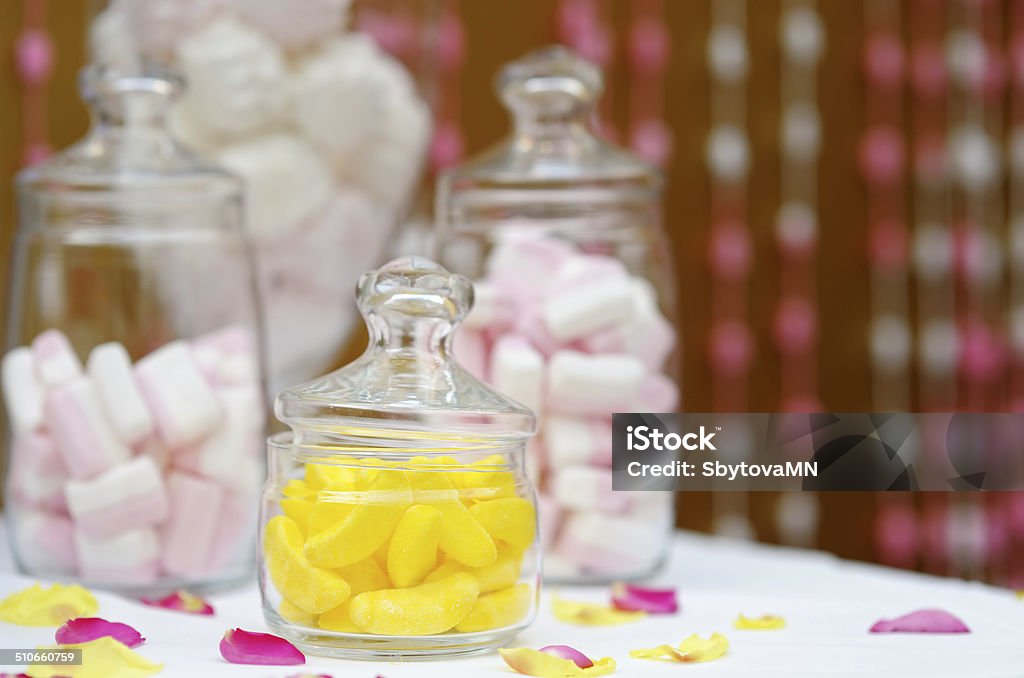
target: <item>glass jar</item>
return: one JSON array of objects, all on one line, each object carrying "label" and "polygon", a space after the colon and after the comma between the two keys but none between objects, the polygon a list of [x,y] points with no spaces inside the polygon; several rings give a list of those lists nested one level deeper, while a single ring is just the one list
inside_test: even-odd
[{"label": "glass jar", "polygon": [[474,280],[478,304],[466,320],[455,351],[469,371],[538,413],[540,434],[530,447],[528,465],[540,487],[541,531],[545,546],[545,578],[566,582],[590,582],[649,576],[664,559],[674,522],[672,494],[660,492],[611,492],[611,415],[615,412],[669,412],[677,408],[678,390],[673,376],[676,332],[672,323],[674,279],[668,248],[660,225],[661,175],[627,151],[608,145],[592,133],[589,123],[603,84],[599,69],[560,46],[536,52],[507,66],[497,79],[497,90],[511,114],[514,128],[510,139],[440,177],[437,200],[438,244],[442,264]]},{"label": "glass jar", "polygon": [[86,138],[42,164],[22,171],[16,178],[20,218],[12,255],[5,355],[0,369],[10,432],[5,510],[15,561],[23,573],[77,581],[133,595],[224,586],[252,575],[257,500],[266,465],[261,450],[265,424],[260,315],[249,248],[243,226],[240,180],[202,161],[170,137],[164,118],[181,82],[159,71],[116,72],[108,68],[87,67],[81,77],[82,94],[92,110],[93,125]]},{"label": "glass jar", "polygon": [[534,414],[473,378],[451,358],[453,331],[474,303],[470,281],[418,256],[397,259],[359,279],[357,299],[371,338],[366,353],[347,366],[320,379],[284,391],[276,398],[275,413],[291,430],[269,440],[270,465],[261,514],[261,588],[266,619],[271,628],[311,653],[360,658],[426,658],[479,653],[504,645],[531,622],[536,610],[539,562],[534,491],[524,472],[525,445],[535,426]]}]

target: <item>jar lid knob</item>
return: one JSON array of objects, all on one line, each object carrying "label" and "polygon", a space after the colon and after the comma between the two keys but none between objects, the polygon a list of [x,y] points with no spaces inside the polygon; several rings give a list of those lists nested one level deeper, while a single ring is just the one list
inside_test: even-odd
[{"label": "jar lid knob", "polygon": [[496,80],[496,88],[501,98],[514,114],[540,119],[575,117],[588,113],[604,89],[600,68],[563,46],[553,46],[534,51],[504,67]]}]

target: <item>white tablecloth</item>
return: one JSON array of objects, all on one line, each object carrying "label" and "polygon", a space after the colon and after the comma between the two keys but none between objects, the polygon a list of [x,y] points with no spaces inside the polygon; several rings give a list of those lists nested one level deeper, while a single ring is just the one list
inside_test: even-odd
[{"label": "white tablecloth", "polygon": [[[822,553],[751,544],[679,532],[669,565],[656,581],[678,588],[682,612],[614,627],[576,627],[553,619],[547,591],[536,623],[520,636],[516,646],[571,645],[594,657],[613,656],[620,676],[684,675],[778,677],[862,676],[939,677],[1024,676],[1024,603],[1011,591],[962,581],[925,576],[840,560]],[[448,678],[514,675],[495,654],[456,660],[405,663],[363,662],[310,658],[307,667],[258,667],[231,665],[219,658],[218,643],[225,629],[265,630],[255,585],[210,598],[218,613],[213,617],[195,617],[148,607],[107,594],[99,594],[101,617],[134,625],[149,640],[137,650],[149,658],[167,664],[162,676],[280,678],[300,672],[326,673],[338,678],[440,676]],[[727,635],[731,645],[726,657],[709,663],[684,665],[629,658],[628,649],[678,642],[691,633],[709,634],[715,630]],[[942,607],[961,617],[973,631],[963,635],[870,634],[866,631],[875,620],[929,607]],[[20,648],[52,643],[54,629],[26,628],[0,623],[0,647]],[[779,631],[734,631],[731,624],[739,612],[754,616],[767,613],[784,615],[788,627]],[[0,598],[33,582],[14,574],[5,545],[0,553]],[[562,589],[562,597],[607,602],[607,587]]]}]

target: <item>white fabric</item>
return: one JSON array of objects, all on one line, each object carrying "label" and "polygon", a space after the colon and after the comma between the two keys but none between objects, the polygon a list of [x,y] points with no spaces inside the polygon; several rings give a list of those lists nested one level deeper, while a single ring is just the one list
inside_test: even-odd
[{"label": "white fabric", "polygon": [[[550,591],[545,593],[538,619],[514,644],[536,648],[549,644],[569,644],[594,657],[611,656],[619,663],[615,676],[689,675],[758,677],[889,676],[908,678],[1024,676],[1024,604],[1009,590],[843,561],[822,553],[764,546],[680,532],[674,545],[672,561],[656,582],[678,587],[681,613],[614,627],[576,627],[557,622],[550,614]],[[265,631],[255,584],[242,590],[211,597],[217,616],[195,617],[142,606],[107,594],[98,594],[101,617],[134,625],[148,640],[138,651],[150,659],[167,663],[161,676],[195,678],[241,676],[279,678],[301,673],[394,678],[435,675],[449,678],[514,675],[495,654],[457,660],[407,663],[376,663],[310,658],[306,667],[262,667],[229,665],[220,658],[217,645],[224,630],[234,627]],[[691,633],[709,634],[715,630],[725,634],[731,645],[726,657],[706,664],[689,666],[629,658],[628,649],[678,642]],[[867,634],[873,621],[928,607],[942,607],[960,616],[973,631],[963,635]],[[53,642],[53,629],[19,627],[0,623],[0,646],[29,648]],[[785,616],[788,626],[782,631],[735,631],[731,624],[740,611],[752,616],[769,613]],[[29,584],[32,580],[12,574],[9,552],[0,549],[0,598]],[[607,601],[607,587],[562,588],[563,598]]]}]

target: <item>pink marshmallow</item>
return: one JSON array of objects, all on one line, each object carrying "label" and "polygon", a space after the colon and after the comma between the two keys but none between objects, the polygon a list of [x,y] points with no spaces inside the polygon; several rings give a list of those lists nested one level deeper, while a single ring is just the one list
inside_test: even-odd
[{"label": "pink marshmallow", "polygon": [[251,558],[253,542],[256,532],[257,514],[255,505],[243,495],[225,494],[221,513],[216,529],[210,561],[211,572],[218,572],[234,565],[241,565],[244,558]]},{"label": "pink marshmallow", "polygon": [[496,341],[491,352],[490,375],[492,384],[502,393],[535,411],[539,410],[542,402],[544,386],[545,361],[540,352],[536,351],[526,339],[513,335],[506,335]]},{"label": "pink marshmallow", "polygon": [[456,360],[465,370],[478,379],[484,381],[488,380],[488,355],[489,351],[487,341],[482,332],[460,327],[453,339],[453,353]]},{"label": "pink marshmallow", "polygon": [[257,362],[255,342],[252,332],[241,326],[232,326],[222,330],[198,337],[191,342],[193,357],[206,378],[213,383],[225,385],[259,385],[259,374]]},{"label": "pink marshmallow", "polygon": [[76,528],[74,537],[80,574],[86,583],[93,582],[111,585],[131,586],[148,584],[157,580],[159,576],[159,541],[155,529],[142,529],[127,531],[106,539],[97,539]]},{"label": "pink marshmallow", "polygon": [[566,508],[612,514],[624,511],[630,507],[630,499],[625,493],[612,491],[612,472],[608,469],[583,466],[569,466],[556,469],[551,484],[551,489],[555,498]]},{"label": "pink marshmallow", "polygon": [[543,547],[546,551],[556,538],[561,522],[562,509],[557,500],[546,494],[540,493],[537,495],[538,505],[539,533]]},{"label": "pink marshmallow", "polygon": [[131,530],[158,524],[168,516],[168,500],[160,469],[150,457],[136,457],[130,461],[119,465],[92,480],[84,481],[69,481],[65,488],[68,508],[79,532],[90,537],[101,539]]},{"label": "pink marshmallow", "polygon": [[222,419],[222,407],[213,389],[199,369],[187,345],[182,341],[175,341],[165,345],[142,358],[136,365],[136,373],[141,390],[154,416],[158,433],[162,441],[172,448],[194,443],[214,430]]},{"label": "pink marshmallow", "polygon": [[77,565],[72,522],[66,516],[39,511],[24,511],[18,510],[11,521],[17,558],[23,569],[36,573],[65,576],[76,573]]},{"label": "pink marshmallow", "polygon": [[546,327],[555,339],[565,342],[581,339],[603,328],[620,326],[629,321],[633,314],[634,302],[631,280],[621,263],[614,259],[602,256],[575,256],[568,260],[554,276],[543,301],[541,313]]},{"label": "pink marshmallow", "polygon": [[541,234],[527,225],[518,228],[511,226],[505,231],[487,259],[487,272],[496,282],[514,285],[525,285],[529,287],[528,292],[535,294],[540,293],[553,272],[559,269],[574,253],[573,247],[567,242]]},{"label": "pink marshmallow", "polygon": [[618,411],[629,411],[636,399],[645,371],[643,364],[635,357],[624,355],[590,355],[574,351],[564,350],[555,354],[548,363],[547,404],[551,411],[566,414],[600,414],[605,415]]},{"label": "pink marshmallow", "polygon": [[97,393],[91,381],[85,377],[76,377],[51,389],[47,395],[44,406],[47,425],[52,432],[69,473],[73,478],[82,479],[93,477],[128,459],[131,451],[115,433],[102,410]]},{"label": "pink marshmallow", "polygon": [[553,415],[547,418],[544,424],[544,434],[552,465],[557,468],[565,466],[592,464],[610,468],[612,459],[612,434],[611,423],[609,417],[595,418],[582,418]]},{"label": "pink marshmallow", "polygon": [[474,283],[474,303],[471,310],[462,323],[462,329],[488,330],[496,332],[506,331],[513,326],[516,313],[515,302],[515,296],[509,286],[490,282],[484,280]]},{"label": "pink marshmallow", "polygon": [[2,381],[2,391],[12,432],[17,433],[31,431],[40,427],[43,419],[43,403],[44,393],[43,386],[38,377],[32,350],[27,347],[18,347],[8,352],[4,357],[0,369]]},{"label": "pink marshmallow", "polygon": [[221,507],[225,494],[222,488],[213,482],[181,473],[172,472],[169,476],[170,517],[164,529],[162,544],[162,566],[166,573],[186,578],[200,576],[207,572],[214,547],[214,541],[221,516]]},{"label": "pink marshmallow", "polygon": [[104,411],[114,430],[122,440],[130,445],[141,441],[153,432],[153,422],[134,377],[130,357],[123,345],[114,341],[94,347],[90,353],[87,362],[87,371],[99,397]]},{"label": "pink marshmallow", "polygon": [[668,540],[665,526],[651,523],[641,519],[622,518],[588,511],[574,513],[568,517],[559,534],[555,550],[558,555],[594,573],[604,571],[624,573],[653,567],[656,559],[661,557]]},{"label": "pink marshmallow", "polygon": [[637,411],[642,412],[660,413],[665,412],[674,412],[679,404],[679,389],[673,380],[661,373],[651,373],[645,377],[638,390],[636,404]]},{"label": "pink marshmallow", "polygon": [[43,432],[34,432],[15,436],[12,446],[11,457],[11,479],[9,486],[13,497],[26,506],[42,509],[57,514],[66,514],[67,506],[64,495],[64,485],[68,477],[66,466],[52,439]]},{"label": "pink marshmallow", "polygon": [[219,427],[205,439],[192,447],[179,452],[173,462],[177,466],[214,480],[229,488],[243,489],[239,486],[248,480],[242,470],[252,466],[262,447],[264,419],[262,399],[256,389],[243,387],[225,387],[217,391],[225,413]]},{"label": "pink marshmallow", "polygon": [[33,341],[31,348],[35,362],[37,376],[44,385],[50,387],[59,385],[81,376],[83,372],[81,363],[67,337],[60,330],[52,329],[39,334]]}]

